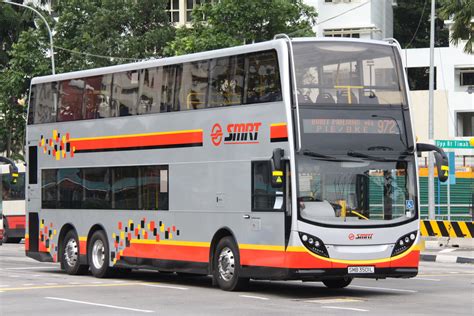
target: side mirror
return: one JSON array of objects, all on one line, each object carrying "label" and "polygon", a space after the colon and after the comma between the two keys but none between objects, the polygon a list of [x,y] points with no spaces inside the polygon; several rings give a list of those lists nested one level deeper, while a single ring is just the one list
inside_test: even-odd
[{"label": "side mirror", "polygon": [[434,145],[423,143],[417,143],[417,152],[425,152],[434,151],[434,157],[435,157],[438,174],[439,181],[444,182],[448,181],[449,173],[449,160],[444,150]]},{"label": "side mirror", "polygon": [[273,188],[281,188],[283,185],[283,176],[282,159],[284,154],[284,150],[280,148],[277,148],[273,150],[273,154],[271,160],[271,184]]}]

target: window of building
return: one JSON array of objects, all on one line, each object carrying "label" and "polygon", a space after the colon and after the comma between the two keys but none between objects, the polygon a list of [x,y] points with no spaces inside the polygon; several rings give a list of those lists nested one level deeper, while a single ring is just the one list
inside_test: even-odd
[{"label": "window of building", "polygon": [[474,136],[474,112],[458,112],[457,115],[457,135],[455,136],[462,137],[467,137]]},{"label": "window of building", "polygon": [[169,17],[170,22],[175,23],[179,23],[179,8],[180,0],[170,0],[167,6],[167,10]]},{"label": "window of building", "polygon": [[255,162],[252,162],[252,207],[253,211],[259,211],[280,210],[284,209],[285,204],[283,200],[284,198],[283,189],[286,185],[284,183],[282,189],[276,189],[271,186],[271,169],[269,161],[259,161]]},{"label": "window of building", "polygon": [[463,86],[470,86],[474,85],[474,68],[469,68],[471,69],[466,69],[461,71],[460,76],[460,85]]},{"label": "window of building", "polygon": [[[407,73],[409,86],[410,90],[414,91],[419,90],[429,90],[429,67],[411,67],[407,69]],[[436,67],[434,67],[434,88],[436,91]]]},{"label": "window of building", "polygon": [[186,21],[188,22],[192,21],[192,10],[199,5],[205,1],[206,0],[186,0]]}]

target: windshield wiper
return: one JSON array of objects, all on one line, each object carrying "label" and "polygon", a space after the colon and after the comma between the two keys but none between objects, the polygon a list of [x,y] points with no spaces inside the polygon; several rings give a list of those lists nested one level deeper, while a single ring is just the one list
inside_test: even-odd
[{"label": "windshield wiper", "polygon": [[326,155],[311,151],[307,150],[303,150],[302,153],[303,155],[311,157],[314,159],[322,160],[326,161],[343,162],[358,162],[358,161],[343,159],[338,158]]},{"label": "windshield wiper", "polygon": [[348,150],[347,155],[351,157],[362,158],[368,159],[376,161],[391,161],[386,159],[387,158],[373,156],[358,152],[353,151],[349,151]]},{"label": "windshield wiper", "polygon": [[307,150],[303,150],[302,153],[303,155],[318,158],[322,158],[332,160],[337,159],[334,157],[326,155],[311,151]]}]

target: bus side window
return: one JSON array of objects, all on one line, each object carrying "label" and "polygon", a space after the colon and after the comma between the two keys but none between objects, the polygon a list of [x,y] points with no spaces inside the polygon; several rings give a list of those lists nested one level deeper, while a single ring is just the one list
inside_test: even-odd
[{"label": "bus side window", "polygon": [[98,118],[104,118],[116,116],[116,108],[115,110],[116,104],[112,100],[113,74],[108,74],[110,75],[105,75],[101,76],[100,92],[97,96],[98,108]]},{"label": "bus side window", "polygon": [[154,113],[160,112],[160,105],[161,101],[162,87],[161,81],[163,69],[161,66],[156,68],[151,68],[142,70],[140,74],[139,97],[138,105],[137,110],[137,114],[141,114]]},{"label": "bus side window", "polygon": [[70,80],[66,80],[59,83],[59,90],[57,122],[68,121],[81,120],[83,116],[82,109],[83,100],[84,80],[82,79],[74,79]]},{"label": "bus side window", "polygon": [[31,87],[29,102],[28,109],[28,113],[27,124],[34,124],[35,112],[36,94],[38,89],[38,85],[36,85]]},{"label": "bus side window", "polygon": [[206,102],[208,86],[208,77],[209,61],[205,59],[204,61],[185,63],[183,65],[181,80],[181,84],[179,96],[179,102],[181,105],[185,104],[185,110],[201,109],[206,107]]},{"label": "bus side window", "polygon": [[254,103],[282,101],[282,99],[278,61],[276,51],[265,51],[256,53],[248,54],[246,58],[247,69],[246,74],[246,104]]},{"label": "bus side window", "polygon": [[85,78],[85,83],[83,100],[84,104],[84,119],[94,119],[99,118],[99,106],[102,99],[101,92],[102,76],[91,77]]},{"label": "bus side window", "polygon": [[135,115],[137,111],[138,94],[139,86],[139,71],[128,71],[120,73],[114,75],[114,90],[113,99],[117,101],[118,112],[119,116],[124,116]]},{"label": "bus side window", "polygon": [[37,124],[54,122],[56,118],[55,102],[57,102],[57,83],[53,82],[54,83],[45,83],[37,85],[35,101],[34,123]]},{"label": "bus side window", "polygon": [[177,79],[176,81],[177,73],[177,66],[166,66],[162,68],[161,87],[161,99],[160,112],[164,112],[179,111],[179,105],[175,101],[176,85]]},{"label": "bus side window", "polygon": [[210,65],[209,107],[217,107],[222,106],[237,105],[242,103],[243,88],[244,82],[244,59],[243,55],[225,57],[211,60]]},{"label": "bus side window", "polygon": [[283,188],[279,189],[273,188],[271,184],[271,167],[269,161],[257,161],[252,163],[252,211],[263,211],[282,210],[285,206],[283,199],[284,196],[283,191],[286,184],[283,184]]}]

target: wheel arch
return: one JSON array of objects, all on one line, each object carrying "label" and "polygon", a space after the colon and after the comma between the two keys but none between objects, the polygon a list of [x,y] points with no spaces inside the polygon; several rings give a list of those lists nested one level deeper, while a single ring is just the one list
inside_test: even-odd
[{"label": "wheel arch", "polygon": [[218,230],[217,230],[212,239],[211,242],[209,253],[209,269],[208,273],[212,275],[214,268],[214,256],[217,245],[220,240],[225,237],[232,237],[236,244],[237,248],[240,252],[239,246],[236,239],[235,235],[232,230],[228,227],[222,227]]}]

